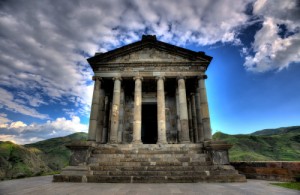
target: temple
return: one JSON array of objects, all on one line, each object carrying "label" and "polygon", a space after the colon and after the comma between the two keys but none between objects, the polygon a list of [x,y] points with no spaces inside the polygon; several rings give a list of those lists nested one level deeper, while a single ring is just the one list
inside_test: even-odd
[{"label": "temple", "polygon": [[97,53],[87,60],[94,72],[93,80],[95,81],[87,142],[76,142],[67,146],[72,152],[69,166],[64,169],[60,175],[55,175],[53,181],[92,182],[165,182],[232,181],[245,181],[245,177],[239,174],[229,163],[228,149],[232,146],[222,141],[212,141],[212,135],[205,83],[207,77],[205,73],[212,59],[203,52],[196,52],[156,40],[156,36],[148,35],[143,35],[142,40],[105,53]]}]

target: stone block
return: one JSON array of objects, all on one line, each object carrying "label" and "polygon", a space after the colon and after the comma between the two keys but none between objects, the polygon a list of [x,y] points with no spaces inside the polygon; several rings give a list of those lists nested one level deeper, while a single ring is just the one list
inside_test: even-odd
[{"label": "stone block", "polygon": [[233,177],[227,181],[235,181],[233,180],[241,181],[242,176],[239,175],[231,165],[214,165],[210,159],[208,154],[198,152],[202,147],[201,145],[193,144],[158,145],[142,145],[136,146],[129,144],[115,145],[99,145],[93,148],[90,155],[88,163],[86,166],[73,166],[67,167],[59,176],[54,176],[53,181],[60,182],[98,182],[121,183],[153,183],[188,182],[211,181],[226,181],[223,176],[229,175]]}]

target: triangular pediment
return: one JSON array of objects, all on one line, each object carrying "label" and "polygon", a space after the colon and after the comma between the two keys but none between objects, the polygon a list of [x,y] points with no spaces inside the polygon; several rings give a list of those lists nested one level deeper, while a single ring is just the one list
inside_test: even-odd
[{"label": "triangular pediment", "polygon": [[155,48],[143,48],[143,49],[127,54],[112,59],[107,62],[126,63],[146,62],[189,62],[190,60],[186,58],[163,51],[159,50]]},{"label": "triangular pediment", "polygon": [[145,35],[147,36],[143,36],[142,40],[104,53],[97,53],[92,57],[87,60],[92,67],[94,69],[102,65],[114,63],[139,63],[158,62],[166,63],[171,62],[178,63],[182,62],[184,63],[188,62],[199,63],[206,67],[208,66],[212,58],[213,57],[208,56],[203,52],[197,52],[183,48],[163,42],[156,40],[155,36]]}]

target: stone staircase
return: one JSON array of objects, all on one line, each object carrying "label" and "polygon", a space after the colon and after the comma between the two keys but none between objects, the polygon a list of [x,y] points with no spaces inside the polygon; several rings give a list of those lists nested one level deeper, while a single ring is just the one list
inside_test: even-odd
[{"label": "stone staircase", "polygon": [[246,181],[244,176],[239,174],[231,165],[214,165],[207,154],[204,153],[201,144],[171,144],[165,145],[145,144],[141,145],[121,144],[115,144],[113,145],[100,145],[94,148],[89,156],[87,165],[69,166],[64,169],[60,175],[55,175],[53,181],[56,182],[87,182],[110,183],[160,183],[205,182],[241,182]]}]

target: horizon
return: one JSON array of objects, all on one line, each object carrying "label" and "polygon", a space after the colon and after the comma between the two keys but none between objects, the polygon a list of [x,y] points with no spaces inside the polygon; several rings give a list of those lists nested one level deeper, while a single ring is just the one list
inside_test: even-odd
[{"label": "horizon", "polygon": [[[21,145],[23,146],[29,144],[34,144],[45,141],[52,139],[58,138],[67,137],[71,135],[81,133],[86,133],[84,134],[88,135],[88,133],[83,131],[79,132],[73,132],[69,134],[62,136],[54,137],[50,137],[50,138],[38,141],[24,144],[20,144],[15,142],[12,140],[0,140],[0,142],[11,142],[15,144]],[[213,135],[219,132],[225,134],[234,136],[235,135],[250,135],[254,133],[266,130],[275,130],[285,128],[300,127],[300,126],[290,126],[286,127],[282,127],[271,129],[264,129],[258,130],[248,133],[242,134],[244,133],[240,134],[231,134],[225,133],[221,131],[217,131],[213,133]],[[259,135],[253,135],[256,136],[261,136]]]},{"label": "horizon", "polygon": [[197,1],[113,1],[109,2],[103,1],[54,2],[46,0],[42,3],[35,1],[20,2],[12,0],[0,3],[0,135],[0,141],[12,141],[19,144],[31,143],[78,132],[88,132],[89,118],[93,87],[93,72],[86,60],[97,52],[106,52],[140,40],[143,34],[156,35],[158,40],[194,51],[202,51],[213,58],[206,72],[207,77],[206,86],[211,122],[213,133],[220,131],[227,134],[247,134],[260,130],[296,126],[300,126],[300,14],[300,4],[295,0],[282,1],[252,0],[239,1],[232,5],[230,1],[217,1],[213,3],[208,0]]}]

